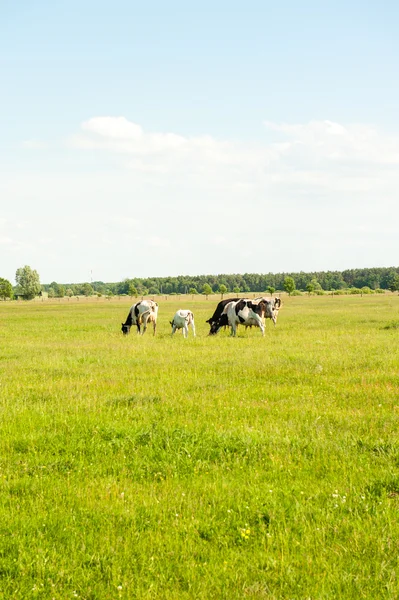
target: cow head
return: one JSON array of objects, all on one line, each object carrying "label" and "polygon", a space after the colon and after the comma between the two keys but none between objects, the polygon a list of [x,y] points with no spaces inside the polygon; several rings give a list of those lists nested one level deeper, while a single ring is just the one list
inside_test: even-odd
[{"label": "cow head", "polygon": [[209,335],[215,335],[217,334],[221,327],[220,323],[220,319],[216,321],[214,321],[210,324],[210,328]]},{"label": "cow head", "polygon": [[122,323],[122,327],[121,330],[124,335],[126,335],[130,333],[130,327],[132,326],[125,324],[127,323]]},{"label": "cow head", "polygon": [[261,303],[264,316],[268,317],[269,318],[273,318],[274,312],[274,308],[275,304],[270,300],[263,300]]},{"label": "cow head", "polygon": [[226,314],[222,314],[220,318],[217,320],[212,322],[210,330],[209,335],[216,335],[223,326],[227,326],[228,324],[228,319]]}]

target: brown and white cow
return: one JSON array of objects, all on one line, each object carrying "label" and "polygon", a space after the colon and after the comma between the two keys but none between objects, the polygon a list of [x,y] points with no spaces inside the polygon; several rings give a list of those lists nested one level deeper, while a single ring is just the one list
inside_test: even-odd
[{"label": "brown and white cow", "polygon": [[265,315],[265,318],[270,318],[273,322],[275,327],[276,325],[279,312],[279,311],[282,305],[281,300],[280,298],[274,297],[258,297],[253,300],[254,303],[257,303],[262,300],[264,301],[271,302],[271,305],[272,309],[269,313]]},{"label": "brown and white cow", "polygon": [[[153,323],[153,335],[155,335],[157,322],[158,310],[158,304],[151,300],[142,300],[133,305],[130,309],[125,323],[122,323],[122,331],[124,335],[129,334],[131,326],[137,325],[137,333],[143,335],[147,328],[147,324],[151,322]],[[141,331],[141,324],[143,328]]]}]

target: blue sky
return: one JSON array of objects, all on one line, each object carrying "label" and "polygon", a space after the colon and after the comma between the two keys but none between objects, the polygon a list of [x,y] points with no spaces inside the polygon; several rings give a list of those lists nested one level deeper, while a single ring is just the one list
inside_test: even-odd
[{"label": "blue sky", "polygon": [[90,280],[118,281],[126,277],[231,272],[303,271],[398,265],[399,161],[398,7],[395,3],[293,2],[203,2],[195,8],[184,2],[24,1],[0,5],[0,276],[14,281],[16,268],[28,264],[39,272],[42,281],[76,282]]}]

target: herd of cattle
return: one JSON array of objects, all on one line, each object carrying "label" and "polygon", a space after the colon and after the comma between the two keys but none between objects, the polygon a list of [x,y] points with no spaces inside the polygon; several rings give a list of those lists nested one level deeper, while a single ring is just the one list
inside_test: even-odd
[{"label": "herd of cattle", "polygon": [[[265,331],[265,319],[271,319],[276,326],[279,309],[281,309],[281,300],[277,298],[260,297],[252,300],[239,298],[225,299],[219,302],[212,316],[206,321],[210,326],[209,336],[217,334],[222,327],[230,326],[232,336],[236,336],[237,325],[242,325],[246,327],[259,326],[263,336]],[[158,313],[158,304],[151,300],[142,300],[133,305],[130,309],[126,321],[122,325],[122,331],[124,335],[128,334],[132,326],[136,326],[138,334],[144,334],[149,323],[153,323],[153,332],[155,336]],[[170,322],[172,329],[172,336],[178,329],[182,329],[184,337],[188,337],[188,329],[190,325],[195,336],[194,314],[189,310],[179,309]]]}]

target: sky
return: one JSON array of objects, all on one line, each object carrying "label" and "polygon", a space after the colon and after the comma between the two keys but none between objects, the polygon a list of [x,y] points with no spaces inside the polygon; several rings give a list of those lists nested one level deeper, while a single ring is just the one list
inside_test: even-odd
[{"label": "sky", "polygon": [[26,264],[37,270],[42,283],[115,282],[126,278],[227,273],[312,271],[399,265],[399,35],[399,4],[390,0],[384,3],[344,1],[253,1],[217,0],[194,3],[180,1],[86,0],[22,0],[13,3],[0,0],[0,276],[15,284],[15,271]]}]

